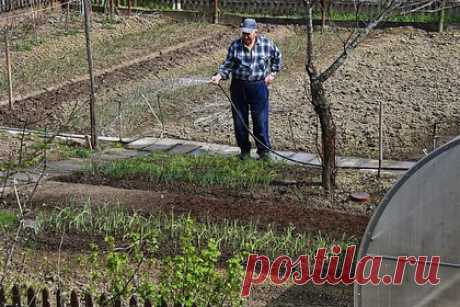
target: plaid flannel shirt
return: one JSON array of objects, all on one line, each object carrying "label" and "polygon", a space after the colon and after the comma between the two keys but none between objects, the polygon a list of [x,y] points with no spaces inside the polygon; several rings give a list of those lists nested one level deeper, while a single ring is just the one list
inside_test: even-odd
[{"label": "plaid flannel shirt", "polygon": [[245,47],[241,39],[234,40],[228,49],[228,53],[226,59],[219,69],[219,73],[224,80],[229,78],[231,72],[233,78],[242,80],[253,81],[262,80],[270,73],[276,73],[280,71],[282,64],[282,56],[279,49],[272,40],[266,37],[257,35],[255,44],[251,50]]}]

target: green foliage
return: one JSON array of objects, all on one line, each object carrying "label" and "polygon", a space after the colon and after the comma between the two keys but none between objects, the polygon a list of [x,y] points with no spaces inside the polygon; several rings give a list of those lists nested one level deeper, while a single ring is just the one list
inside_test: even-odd
[{"label": "green foliage", "polygon": [[[327,17],[328,20],[338,22],[345,21],[343,22],[364,21],[375,20],[375,13],[362,11],[357,14],[352,11],[348,12],[343,10],[331,9]],[[414,12],[416,13],[401,15],[395,15],[388,18],[389,21],[406,22],[435,23],[439,21],[439,14],[436,12]],[[257,19],[259,17],[284,18],[288,18],[293,20],[298,19],[304,19],[306,16],[306,11],[294,10],[285,15],[276,15],[266,12],[265,14],[257,12],[251,13],[245,13],[244,17],[252,17]],[[453,14],[446,14],[446,21],[453,23],[460,21],[460,17]],[[313,11],[313,19],[317,20],[321,19],[322,12],[318,9]],[[241,16],[241,12],[233,10],[231,15]]]},{"label": "green foliage", "polygon": [[[103,206],[92,206],[88,200],[82,208],[72,203],[64,209],[38,214],[37,219],[37,224],[40,231],[48,231],[60,233],[69,232],[122,238],[126,233],[148,233],[155,231],[159,246],[180,246],[179,238],[187,231],[187,217],[170,214],[160,214],[144,216],[136,212],[130,212],[126,209],[111,205]],[[197,249],[207,246],[208,242],[214,240],[220,251],[231,251],[235,253],[241,253],[247,250],[265,254],[273,258],[280,255],[285,254],[295,257],[307,253],[314,253],[318,247],[330,247],[335,244],[344,247],[351,244],[358,244],[358,240],[352,237],[343,236],[340,240],[336,240],[320,233],[298,233],[293,226],[280,231],[274,225],[263,225],[256,223],[243,223],[236,221],[225,220],[218,223],[209,221],[193,224],[193,242]]]},{"label": "green foliage", "polygon": [[[116,238],[109,236],[105,237],[105,242],[107,246],[107,250],[101,254],[100,247],[94,244],[91,245],[91,254],[87,257],[81,259],[81,265],[85,265],[89,266],[90,280],[85,290],[94,294],[100,290],[103,292],[110,294],[112,300],[119,297],[125,297],[134,292],[140,295],[144,299],[149,299],[153,302],[157,302],[159,297],[158,287],[150,281],[148,271],[151,267],[147,266],[147,271],[141,272],[142,264],[151,264],[154,260],[152,256],[158,247],[155,233],[151,232],[143,235],[136,233],[129,233],[121,240],[129,245],[124,248],[116,248]],[[100,289],[100,284],[104,284],[104,288]],[[136,278],[136,283],[133,282]]]},{"label": "green foliage", "polygon": [[232,187],[249,188],[259,185],[267,185],[275,178],[277,168],[279,170],[281,166],[272,163],[253,160],[241,161],[236,157],[227,158],[215,155],[200,156],[196,157],[189,155],[172,155],[161,153],[155,153],[146,157],[111,162],[100,166],[98,170],[102,175],[117,179],[124,179],[141,178],[150,182],[165,183],[179,181],[196,184],[203,186],[218,185],[223,185]]},{"label": "green foliage", "polygon": [[193,304],[200,306],[229,304],[233,306],[241,305],[239,295],[241,283],[244,275],[243,262],[243,253],[229,259],[227,272],[220,270],[218,264],[219,254],[218,245],[214,240],[210,240],[205,248],[198,249],[193,244],[193,235],[195,231],[194,221],[188,217],[185,221],[184,231],[179,239],[181,248],[178,255],[165,259],[160,265],[160,280],[155,282],[151,276],[152,267],[157,262],[153,255],[158,248],[157,233],[153,231],[144,234],[135,232],[128,233],[121,241],[124,247],[116,247],[118,241],[113,237],[109,236],[105,237],[106,251],[102,252],[98,246],[92,245],[92,252],[86,259],[82,259],[81,265],[88,265],[91,281],[85,290],[93,294],[97,292],[97,285],[105,285],[102,291],[110,295],[109,300],[127,297],[133,293],[137,293],[142,300],[149,300],[154,306],[164,302],[174,305],[192,306]]},{"label": "green foliage", "polygon": [[195,304],[199,306],[218,305],[223,305],[228,302],[232,306],[241,305],[241,301],[238,296],[244,272],[242,265],[242,257],[238,256],[231,258],[228,263],[228,269],[229,271],[227,275],[218,270],[218,261],[220,254],[217,242],[213,239],[209,240],[206,247],[199,251],[192,242],[194,238],[195,225],[192,219],[188,218],[185,221],[185,226],[184,231],[180,239],[181,250],[179,255],[166,259],[161,275],[161,293],[163,298],[167,301],[186,306],[191,306]]},{"label": "green foliage", "polygon": [[16,214],[10,211],[2,210],[0,210],[0,229],[4,230],[16,224],[18,221]]},{"label": "green foliage", "polygon": [[90,157],[92,153],[90,149],[81,147],[77,147],[69,146],[61,144],[57,144],[56,149],[59,155],[60,159],[79,158],[88,158]]}]

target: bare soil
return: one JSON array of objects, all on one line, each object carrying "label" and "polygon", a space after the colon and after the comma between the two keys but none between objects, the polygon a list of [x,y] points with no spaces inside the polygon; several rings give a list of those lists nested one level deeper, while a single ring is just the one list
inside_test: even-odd
[{"label": "bare soil", "polygon": [[75,201],[91,198],[92,203],[101,205],[116,202],[131,209],[151,214],[162,212],[171,213],[172,210],[176,215],[190,214],[198,220],[204,221],[208,220],[217,222],[227,219],[245,222],[257,222],[263,225],[271,224],[282,230],[291,224],[295,226],[295,232],[313,232],[320,231],[333,237],[341,238],[343,234],[359,237],[363,234],[368,221],[368,216],[350,214],[326,209],[317,209],[309,208],[297,202],[277,202],[273,200],[252,199],[248,197],[204,196],[188,193],[176,193],[165,191],[157,191],[153,186],[151,191],[129,189],[131,190],[96,185],[49,182],[42,186],[34,198],[34,202],[38,204],[56,205],[60,204],[68,205],[70,197]]},{"label": "bare soil", "polygon": [[[438,123],[438,144],[459,133],[459,94],[460,57],[458,51],[460,44],[460,35],[454,32],[442,34],[429,33],[413,29],[388,29],[374,32],[350,57],[346,63],[326,85],[328,97],[333,105],[338,134],[338,154],[377,158],[378,151],[378,110],[380,100],[384,106],[384,157],[396,159],[419,159],[423,154],[423,149],[431,150],[433,143],[433,126]],[[163,81],[170,78],[189,77],[208,78],[223,60],[229,43],[239,35],[236,28],[221,26],[210,39],[162,55],[149,61],[99,77],[97,81],[101,132],[114,135],[119,135],[117,102],[124,102],[123,135],[158,135],[162,132],[168,136],[222,143],[234,143],[232,123],[226,98],[216,87],[202,86],[169,89]],[[310,104],[305,97],[305,73],[303,69],[305,34],[300,27],[266,25],[261,27],[261,33],[270,36],[280,45],[285,57],[285,66],[271,90],[271,134],[275,148],[316,151],[317,119]],[[73,103],[82,104],[78,118],[63,128],[73,132],[88,132],[86,98],[87,82],[77,82],[60,89],[17,103],[13,115],[4,107],[0,107],[0,122],[4,125],[19,125],[26,120],[36,127],[62,120],[63,114],[68,114]],[[323,70],[341,50],[341,42],[348,34],[346,30],[340,30],[336,33],[318,34],[316,41],[318,66]],[[161,95],[164,130],[143,101],[145,96],[159,116],[156,100],[158,91],[163,91]],[[202,35],[192,31],[187,39],[191,42]],[[126,48],[122,51],[128,55],[135,51]],[[105,32],[101,30],[100,37],[104,37]]]}]

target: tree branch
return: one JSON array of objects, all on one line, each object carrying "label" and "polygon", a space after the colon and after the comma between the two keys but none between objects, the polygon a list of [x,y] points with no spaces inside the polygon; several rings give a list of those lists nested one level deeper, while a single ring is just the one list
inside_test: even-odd
[{"label": "tree branch", "polygon": [[307,45],[306,66],[306,70],[309,75],[310,79],[312,79],[316,78],[318,74],[315,66],[313,61],[314,59],[314,52],[313,39],[314,35],[313,32],[313,2],[310,0],[304,0],[305,6],[306,4],[307,14]]},{"label": "tree branch", "polygon": [[370,31],[376,28],[383,20],[389,16],[391,12],[397,8],[397,3],[400,0],[393,0],[389,2],[388,6],[383,9],[378,16],[363,29],[351,35],[349,40],[345,46],[343,51],[329,67],[325,71],[321,73],[318,80],[322,83],[326,81],[344,64],[346,60],[354,49],[369,35]]}]

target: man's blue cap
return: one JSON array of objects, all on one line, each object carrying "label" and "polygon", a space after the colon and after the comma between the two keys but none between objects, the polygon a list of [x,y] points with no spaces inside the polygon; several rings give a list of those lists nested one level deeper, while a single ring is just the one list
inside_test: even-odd
[{"label": "man's blue cap", "polygon": [[257,24],[255,20],[255,19],[250,18],[246,18],[240,25],[240,28],[241,32],[247,33],[251,33],[257,29]]}]

